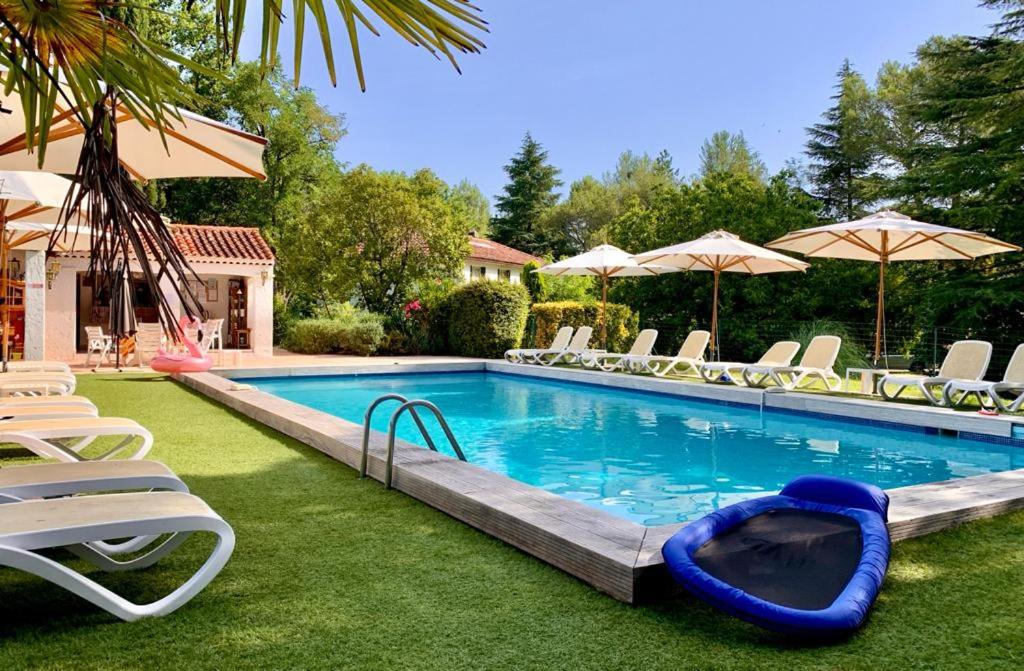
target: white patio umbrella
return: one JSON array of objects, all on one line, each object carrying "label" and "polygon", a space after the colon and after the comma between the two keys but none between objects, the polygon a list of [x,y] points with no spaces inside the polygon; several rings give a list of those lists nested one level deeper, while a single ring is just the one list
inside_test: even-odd
[{"label": "white patio umbrella", "polygon": [[[0,354],[4,367],[8,359],[10,323],[10,313],[21,306],[12,305],[11,299],[15,297],[9,277],[9,260],[12,249],[47,250],[58,220],[61,207],[73,183],[69,180],[54,174],[39,172],[0,171],[0,281],[2,302],[2,324]],[[55,241],[55,247],[63,251],[87,248],[90,241],[89,227],[68,225],[68,230]]]},{"label": "white patio umbrella", "polygon": [[[139,181],[161,178],[201,177],[245,177],[265,179],[262,156],[267,139],[237,129],[184,109],[176,108],[181,120],[173,118],[173,111],[168,112],[163,139],[151,120],[138,120],[121,104],[117,110],[119,160],[129,174]],[[49,132],[44,165],[38,167],[38,153],[28,153],[25,130],[25,118],[19,95],[11,95],[3,97],[3,107],[11,113],[0,114],[0,169],[74,174],[78,165],[84,130],[73,109],[60,106]],[[6,70],[0,68],[0,83],[6,75]],[[75,100],[66,87],[67,99]]]},{"label": "white patio umbrella", "polygon": [[677,272],[677,268],[653,264],[642,266],[628,253],[617,247],[607,244],[602,244],[582,254],[545,265],[534,272],[557,276],[568,275],[601,277],[602,283],[602,346],[607,346],[607,324],[606,316],[608,279],[612,277],[643,276],[651,276],[669,272]]},{"label": "white patio umbrella", "polygon": [[990,254],[1021,250],[1019,246],[1001,241],[981,233],[920,222],[894,211],[884,210],[858,220],[810,228],[792,232],[768,244],[769,247],[796,252],[813,257],[852,259],[879,263],[879,277],[874,350],[874,361],[878,361],[881,355],[884,317],[885,267],[889,262],[913,260],[970,260]]},{"label": "white patio umbrella", "polygon": [[682,270],[697,271],[710,271],[714,273],[710,348],[713,358],[718,352],[718,297],[719,277],[722,272],[744,273],[754,275],[805,270],[809,264],[743,241],[738,236],[719,229],[694,240],[634,255],[636,260],[644,266],[652,263],[677,267]]}]

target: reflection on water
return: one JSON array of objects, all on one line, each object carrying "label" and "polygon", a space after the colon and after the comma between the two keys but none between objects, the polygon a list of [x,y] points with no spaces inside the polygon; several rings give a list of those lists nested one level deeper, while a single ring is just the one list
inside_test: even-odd
[{"label": "reflection on water", "polygon": [[[261,379],[254,382],[260,389],[361,424],[366,407],[378,396],[391,392],[432,401],[442,409],[470,462],[521,481],[649,526],[691,520],[731,503],[778,490],[798,475],[821,473],[856,479],[890,488],[1024,467],[1024,449],[948,437],[691,401],[650,394],[481,373]],[[421,445],[422,440],[408,416],[403,418],[398,435]],[[390,406],[383,406],[374,419],[374,429],[386,431]],[[423,419],[440,436],[432,417]]]}]

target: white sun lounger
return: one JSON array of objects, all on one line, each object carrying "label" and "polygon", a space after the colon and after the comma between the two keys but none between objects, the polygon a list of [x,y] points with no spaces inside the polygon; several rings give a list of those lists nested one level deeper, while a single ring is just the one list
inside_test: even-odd
[{"label": "white sun lounger", "polygon": [[74,393],[77,383],[75,376],[69,373],[53,372],[11,372],[7,373],[0,373],[0,397],[27,395],[68,395]]},{"label": "white sun lounger", "polygon": [[681,375],[685,375],[689,373],[698,374],[700,365],[704,364],[704,353],[710,339],[710,332],[702,330],[696,330],[689,333],[675,357],[646,355],[642,356],[628,355],[623,362],[623,367],[631,373],[651,373],[658,377],[663,377],[674,371]]},{"label": "white sun lounger", "polygon": [[81,494],[135,490],[160,490],[188,492],[188,486],[164,464],[149,460],[110,460],[104,461],[40,463],[0,467],[0,501],[20,500],[36,498],[49,498]]},{"label": "white sun lounger", "polygon": [[942,391],[947,384],[953,381],[980,382],[984,376],[991,358],[992,345],[984,341],[963,340],[955,342],[948,351],[936,376],[898,375],[885,375],[878,381],[878,393],[887,400],[895,400],[908,388],[917,388],[931,404],[941,406],[945,404]]},{"label": "white sun lounger", "polygon": [[640,332],[636,338],[628,353],[612,353],[591,351],[580,356],[578,362],[583,366],[589,368],[597,368],[609,372],[622,368],[624,360],[630,357],[648,356],[651,352],[658,334],[657,330],[651,329],[645,329]]},{"label": "white sun lounger", "polygon": [[14,421],[57,419],[76,417],[93,417],[98,416],[98,410],[82,405],[51,405],[34,407],[30,406],[6,406],[0,403],[0,426],[3,422]]},{"label": "white sun lounger", "polygon": [[590,326],[584,326],[577,330],[568,346],[560,352],[551,351],[541,352],[534,355],[532,362],[547,366],[551,366],[560,363],[572,364],[577,363],[582,356],[593,351],[588,349],[593,330]]},{"label": "white sun lounger", "polygon": [[840,387],[842,380],[834,371],[833,367],[840,351],[841,340],[838,336],[820,335],[813,338],[805,350],[798,365],[790,366],[751,365],[743,369],[742,376],[747,385],[753,387],[765,387],[768,380],[787,390],[796,390],[809,381],[815,379],[821,379],[829,389],[836,390]]},{"label": "white sun lounger", "polygon": [[[165,615],[177,609],[201,591],[219,572],[230,558],[235,542],[234,532],[228,524],[197,496],[179,492],[108,494],[17,502],[0,505],[0,564],[36,575],[77,595],[126,621],[133,621],[143,617]],[[149,567],[177,547],[194,532],[209,532],[216,535],[217,542],[210,556],[195,574],[167,596],[147,604],[135,604],[85,576],[39,553],[52,548],[65,548],[104,571],[134,570]],[[142,556],[121,562],[96,548],[98,544],[111,539],[158,536],[171,533],[168,539]]]},{"label": "white sun lounger", "polygon": [[[1015,350],[1000,382],[952,380],[943,387],[943,397],[946,403],[951,406],[959,405],[968,395],[975,395],[982,406],[988,408],[993,407],[1002,412],[1016,412],[1024,403],[1024,344],[1020,344]],[[1012,400],[1005,399],[1004,395],[1013,396]]]},{"label": "white sun lounger", "polygon": [[556,333],[548,348],[511,349],[504,353],[505,360],[511,363],[529,363],[538,353],[559,352],[564,351],[568,346],[573,334],[573,328],[570,326],[563,326]]},{"label": "white sun lounger", "polygon": [[92,410],[94,414],[98,414],[95,404],[88,397],[73,395],[65,395],[63,396],[9,396],[0,398],[0,412],[7,408],[25,408],[55,406],[75,406],[88,408]]},{"label": "white sun lounger", "polygon": [[[751,364],[732,362],[706,362],[700,368],[700,374],[707,382],[712,383],[728,381],[739,386],[746,386],[743,375],[747,368],[757,367],[763,371],[767,371],[772,368],[789,366],[801,346],[795,341],[780,341],[771,346],[756,363]],[[760,378],[754,377],[755,381],[760,384],[771,372],[763,372]]]},{"label": "white sun lounger", "polygon": [[61,361],[51,360],[21,360],[17,361],[8,361],[7,366],[7,372],[58,372],[71,374],[71,367],[66,363]]},{"label": "white sun lounger", "polygon": [[[15,443],[42,457],[65,461],[107,460],[126,450],[132,450],[125,459],[140,459],[151,449],[153,442],[152,433],[131,419],[111,417],[84,417],[31,421],[16,421],[0,422],[0,443]],[[125,436],[120,442],[102,454],[88,459],[80,454],[81,450],[101,436]]]}]

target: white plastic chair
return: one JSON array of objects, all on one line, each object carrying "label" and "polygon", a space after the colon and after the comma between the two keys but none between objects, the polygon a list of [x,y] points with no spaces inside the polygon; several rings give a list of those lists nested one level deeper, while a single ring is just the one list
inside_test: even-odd
[{"label": "white plastic chair", "polygon": [[104,334],[102,328],[98,326],[86,326],[85,330],[87,337],[87,354],[85,362],[86,366],[90,364],[93,354],[99,354],[97,366],[105,362],[109,363],[111,348],[112,350],[112,337]]}]

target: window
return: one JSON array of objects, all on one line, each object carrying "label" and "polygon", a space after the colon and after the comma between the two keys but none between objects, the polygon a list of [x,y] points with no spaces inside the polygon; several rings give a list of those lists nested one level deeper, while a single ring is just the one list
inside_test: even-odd
[{"label": "window", "polygon": [[486,279],[486,266],[480,266],[475,269],[474,275],[479,279]]},{"label": "window", "polygon": [[499,271],[499,279],[503,281],[511,282],[511,269],[504,269]]}]

